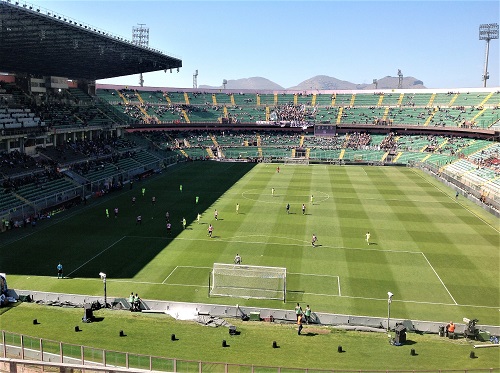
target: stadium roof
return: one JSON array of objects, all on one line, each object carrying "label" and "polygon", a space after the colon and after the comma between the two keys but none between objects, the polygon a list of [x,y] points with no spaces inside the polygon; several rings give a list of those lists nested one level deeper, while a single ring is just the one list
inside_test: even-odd
[{"label": "stadium roof", "polygon": [[15,0],[0,0],[0,71],[14,73],[26,73],[43,76],[57,76],[72,79],[82,79],[95,80],[147,72],[171,69],[182,67],[182,59],[169,56],[156,49],[135,45],[130,41],[64,16],[39,7]]}]

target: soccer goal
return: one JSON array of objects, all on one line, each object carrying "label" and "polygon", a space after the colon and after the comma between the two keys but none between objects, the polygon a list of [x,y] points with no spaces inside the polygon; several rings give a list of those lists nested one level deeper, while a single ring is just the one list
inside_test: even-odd
[{"label": "soccer goal", "polygon": [[209,296],[226,296],[243,298],[266,299],[276,299],[285,301],[286,295],[286,268],[276,267],[255,266],[231,264],[214,263],[209,282]]},{"label": "soccer goal", "polygon": [[287,165],[309,165],[309,159],[307,158],[294,158],[286,157],[288,158],[284,158],[284,164]]}]

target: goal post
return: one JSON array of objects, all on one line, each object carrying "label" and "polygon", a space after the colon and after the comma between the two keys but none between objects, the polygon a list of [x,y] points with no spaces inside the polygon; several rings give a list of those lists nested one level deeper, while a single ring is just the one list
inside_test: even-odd
[{"label": "goal post", "polygon": [[209,296],[224,296],[244,298],[263,299],[273,299],[286,301],[286,268],[278,267],[252,266],[248,265],[234,264],[214,263],[209,280]]},{"label": "goal post", "polygon": [[287,157],[285,158],[284,159],[284,164],[287,165],[309,165],[309,159],[307,158],[288,157]]}]

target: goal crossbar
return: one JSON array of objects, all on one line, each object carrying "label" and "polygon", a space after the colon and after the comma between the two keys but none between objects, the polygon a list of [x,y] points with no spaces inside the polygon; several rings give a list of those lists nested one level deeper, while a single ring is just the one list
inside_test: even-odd
[{"label": "goal crossbar", "polygon": [[309,159],[304,157],[285,157],[284,160],[284,164],[289,165],[309,165]]},{"label": "goal crossbar", "polygon": [[261,299],[274,299],[285,300],[286,290],[286,268],[279,267],[254,266],[238,264],[234,264],[214,263],[209,282],[209,295]]}]

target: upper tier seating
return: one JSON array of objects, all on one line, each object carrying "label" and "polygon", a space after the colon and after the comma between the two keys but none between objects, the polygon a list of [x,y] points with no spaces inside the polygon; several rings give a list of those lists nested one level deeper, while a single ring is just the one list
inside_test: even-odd
[{"label": "upper tier seating", "polygon": [[[138,91],[123,89],[119,91],[104,89],[98,91],[98,96],[105,99],[124,113],[147,124],[168,123],[181,123],[220,122],[225,118],[229,118],[231,123],[253,123],[257,121],[294,120],[283,116],[274,117],[273,113],[278,113],[287,108],[305,113],[297,121],[305,120],[310,123],[404,125],[446,127],[487,128],[500,126],[499,101],[500,94],[484,92],[474,94],[465,92],[431,93],[426,92],[402,93],[345,93],[327,94],[319,92],[314,93],[245,93],[162,91]],[[343,114],[338,116],[341,109]]]}]

